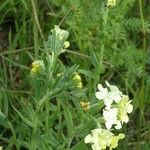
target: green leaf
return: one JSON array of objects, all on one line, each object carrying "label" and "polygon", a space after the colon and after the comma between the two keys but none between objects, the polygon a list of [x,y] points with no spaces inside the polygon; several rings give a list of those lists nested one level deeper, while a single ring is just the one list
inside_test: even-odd
[{"label": "green leaf", "polygon": [[7,128],[11,128],[10,127],[5,115],[0,111],[0,124],[5,127]]},{"label": "green leaf", "polygon": [[22,115],[13,105],[12,106],[17,113],[24,122],[28,125],[33,128],[34,126],[34,124]]},{"label": "green leaf", "polygon": [[81,142],[79,142],[79,143],[72,147],[71,150],[86,150],[86,148],[85,143]]},{"label": "green leaf", "polygon": [[63,108],[64,114],[66,122],[67,129],[68,131],[68,135],[73,135],[73,124],[72,115],[69,109],[69,108],[64,105],[62,106]]}]

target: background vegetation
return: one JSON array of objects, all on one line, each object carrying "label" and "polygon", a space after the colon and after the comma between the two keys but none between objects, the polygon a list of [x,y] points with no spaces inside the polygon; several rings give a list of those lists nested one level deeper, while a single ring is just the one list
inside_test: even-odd
[{"label": "background vegetation", "polygon": [[[150,30],[150,0],[118,0],[115,7],[106,8],[106,0],[45,0],[41,1],[33,0],[1,0],[0,3],[0,111],[0,145],[9,150],[31,149],[54,150],[77,150],[90,149],[90,146],[84,144],[84,138],[95,125],[93,120],[91,120],[91,114],[96,118],[102,105],[94,105],[96,102],[95,94],[97,83],[102,83],[106,80],[113,84],[117,85],[124,93],[128,94],[133,101],[134,111],[127,126],[123,129],[126,134],[126,139],[119,145],[118,150],[138,150],[142,149],[146,150],[150,150],[150,54],[150,40],[149,36]],[[49,44],[48,36],[55,25],[59,25],[61,28],[69,31],[69,37],[70,47],[66,52],[55,56],[54,61],[48,62],[52,65],[48,72],[43,75],[39,78],[31,79],[30,74],[32,60],[43,59],[47,49],[46,44]],[[90,112],[84,112],[80,106],[80,101],[89,101],[92,105]],[[76,87],[77,83],[73,79],[74,74],[80,74],[84,88],[81,90]],[[62,78],[56,75],[60,73],[64,74]],[[37,109],[42,100],[42,105],[40,109]]]}]

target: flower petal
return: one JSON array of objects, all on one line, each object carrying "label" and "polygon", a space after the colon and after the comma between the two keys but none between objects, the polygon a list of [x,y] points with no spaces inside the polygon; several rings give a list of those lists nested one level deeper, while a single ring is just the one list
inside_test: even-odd
[{"label": "flower petal", "polygon": [[103,100],[106,96],[107,95],[107,91],[105,89],[104,91],[100,92],[102,91],[95,92],[97,93],[95,94],[96,98],[100,99],[98,100]]},{"label": "flower petal", "polygon": [[117,121],[116,124],[115,129],[117,129],[118,130],[122,128],[122,125],[120,121]]},{"label": "flower petal", "polygon": [[130,120],[129,119],[128,115],[124,115],[123,119],[121,120],[126,123]]},{"label": "flower petal", "polygon": [[85,137],[84,142],[87,143],[92,143],[93,142],[93,138],[91,134],[89,134]]},{"label": "flower petal", "polygon": [[128,104],[126,109],[127,113],[131,113],[133,110],[133,105],[129,104]]}]

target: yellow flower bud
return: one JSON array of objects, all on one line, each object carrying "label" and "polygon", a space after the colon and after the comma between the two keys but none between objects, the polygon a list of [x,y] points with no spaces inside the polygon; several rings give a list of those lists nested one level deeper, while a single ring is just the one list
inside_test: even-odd
[{"label": "yellow flower bud", "polygon": [[35,74],[41,72],[44,68],[45,70],[45,68],[44,64],[42,60],[37,60],[33,62],[32,65],[31,73]]},{"label": "yellow flower bud", "polygon": [[82,88],[83,87],[82,82],[80,75],[76,74],[74,77],[74,81],[75,79],[78,83],[77,86],[78,88]]},{"label": "yellow flower bud", "polygon": [[80,104],[82,108],[84,111],[88,111],[90,108],[90,102],[80,102]]},{"label": "yellow flower bud", "polygon": [[65,41],[64,44],[64,49],[68,48],[70,45],[71,44],[67,41]]}]

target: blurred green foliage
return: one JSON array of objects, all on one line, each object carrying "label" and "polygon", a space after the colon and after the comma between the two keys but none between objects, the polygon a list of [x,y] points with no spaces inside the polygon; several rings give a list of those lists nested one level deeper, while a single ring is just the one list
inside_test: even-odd
[{"label": "blurred green foliage", "polygon": [[[123,150],[134,149],[138,150],[142,149],[146,150],[150,149],[150,114],[149,110],[150,102],[150,37],[150,0],[118,0],[116,7],[106,7],[106,0],[45,0],[41,1],[33,0],[1,0],[0,3],[0,111],[0,145],[3,145],[4,149],[13,150],[27,149],[58,150],[79,150],[90,149],[90,147],[83,142],[84,138],[95,125],[93,120],[90,119],[92,114],[96,118],[102,105],[94,105],[96,101],[95,94],[97,84],[102,83],[106,80],[116,85],[133,99],[134,107],[134,113],[130,117],[130,121],[127,127],[123,127],[126,134],[126,140],[119,145],[118,149]],[[49,48],[49,43],[51,31],[54,27],[54,25],[58,25],[62,28],[69,31],[68,41],[71,43],[69,49],[52,57],[48,58],[51,51],[47,51]],[[31,63],[38,59],[43,59],[45,64],[51,64],[51,68],[46,68],[47,72],[39,77],[32,79],[30,75]],[[90,101],[94,108],[91,109],[90,113],[84,112],[80,106],[80,101]],[[80,90],[76,88],[76,83],[72,77],[77,73],[81,75],[84,88]],[[37,110],[40,102],[41,108]],[[60,72],[63,76],[57,76]],[[49,61],[45,59],[49,58]]]}]

